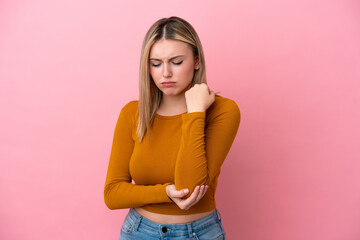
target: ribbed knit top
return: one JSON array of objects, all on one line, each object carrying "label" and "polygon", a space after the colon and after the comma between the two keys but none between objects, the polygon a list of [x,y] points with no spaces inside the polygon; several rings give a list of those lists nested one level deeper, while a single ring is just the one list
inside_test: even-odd
[{"label": "ribbed knit top", "polygon": [[[150,136],[146,133],[141,143],[137,138],[138,106],[138,100],[128,102],[121,110],[115,127],[104,191],[105,204],[111,209],[117,209],[141,207],[146,210],[156,213],[176,215],[192,214],[210,211],[216,207],[215,194],[221,167],[230,149],[238,130],[241,116],[240,111],[235,101],[221,96],[216,95],[213,104],[204,112],[198,112],[184,113],[171,116],[163,116],[156,113],[150,129]],[[178,190],[186,188],[190,190],[189,197],[196,185],[209,185],[207,192],[199,202],[187,210],[182,210],[168,198],[165,188],[169,184],[174,184]]]}]

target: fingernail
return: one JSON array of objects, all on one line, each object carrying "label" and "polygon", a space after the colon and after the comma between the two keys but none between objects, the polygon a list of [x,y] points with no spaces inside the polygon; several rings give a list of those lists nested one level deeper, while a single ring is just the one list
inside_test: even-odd
[{"label": "fingernail", "polygon": [[188,188],[187,190],[186,188],[183,192],[186,194],[189,192]]}]

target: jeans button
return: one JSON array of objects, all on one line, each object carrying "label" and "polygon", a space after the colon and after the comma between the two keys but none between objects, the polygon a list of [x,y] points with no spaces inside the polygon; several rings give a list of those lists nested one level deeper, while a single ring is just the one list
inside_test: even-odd
[{"label": "jeans button", "polygon": [[166,226],[162,227],[162,232],[165,233],[167,232],[167,228],[165,227]]}]

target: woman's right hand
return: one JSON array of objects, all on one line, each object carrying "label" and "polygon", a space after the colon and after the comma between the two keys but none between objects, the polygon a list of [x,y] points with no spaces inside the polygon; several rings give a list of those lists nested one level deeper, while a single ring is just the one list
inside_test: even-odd
[{"label": "woman's right hand", "polygon": [[202,83],[200,84],[196,84],[188,90],[185,93],[186,106],[187,106],[188,113],[195,112],[206,112],[206,111],[210,105],[212,105],[215,100],[215,92],[209,89],[208,85],[206,83]]},{"label": "woman's right hand", "polygon": [[208,185],[196,186],[192,194],[187,198],[182,198],[187,195],[189,190],[187,189],[177,190],[174,184],[169,184],[171,185],[166,186],[166,192],[169,197],[178,205],[180,209],[184,210],[188,210],[191,206],[195,205],[205,194],[208,188]]}]

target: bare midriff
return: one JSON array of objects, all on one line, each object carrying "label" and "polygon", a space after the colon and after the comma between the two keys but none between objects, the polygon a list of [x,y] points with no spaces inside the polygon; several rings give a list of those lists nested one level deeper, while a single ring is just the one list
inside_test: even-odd
[{"label": "bare midriff", "polygon": [[169,215],[156,213],[150,212],[141,208],[135,208],[135,209],[139,214],[148,219],[154,222],[161,224],[181,224],[190,222],[198,220],[209,215],[215,211],[216,210],[214,210],[207,212],[195,214],[183,215]]}]

